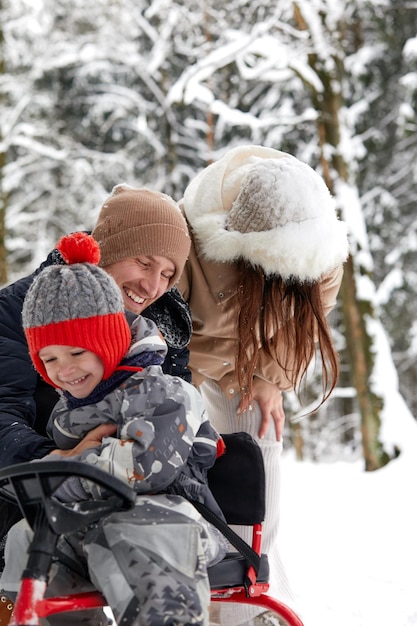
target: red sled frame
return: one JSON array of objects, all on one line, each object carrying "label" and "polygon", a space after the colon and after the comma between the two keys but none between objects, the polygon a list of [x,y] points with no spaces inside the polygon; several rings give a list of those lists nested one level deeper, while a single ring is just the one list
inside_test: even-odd
[{"label": "red sled frame", "polygon": [[[132,489],[114,477],[87,464],[74,461],[56,461],[18,464],[0,471],[0,496],[18,503],[34,532],[34,538],[29,549],[29,557],[11,618],[10,626],[40,626],[40,619],[56,613],[107,607],[106,598],[97,591],[45,598],[49,572],[59,535],[68,533],[100,519],[114,510],[131,508],[134,504],[135,494]],[[259,448],[254,440],[244,432],[225,436],[226,452],[209,472],[209,484],[225,516],[227,524],[252,525],[252,541],[250,546],[241,540],[236,552],[229,552],[222,561],[209,569],[212,602],[236,603],[260,607],[273,613],[289,626],[303,626],[301,619],[290,607],[268,594],[269,586],[269,571],[267,555],[261,553],[262,535],[262,524],[265,498],[263,461]],[[75,510],[59,503],[52,497],[55,489],[70,475],[79,475],[105,487],[113,493],[106,501],[94,501],[94,509],[89,502],[80,507],[80,502]]]}]

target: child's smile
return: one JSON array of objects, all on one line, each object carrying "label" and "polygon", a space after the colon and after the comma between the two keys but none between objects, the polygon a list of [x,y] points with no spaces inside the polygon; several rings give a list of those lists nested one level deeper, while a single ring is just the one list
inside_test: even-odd
[{"label": "child's smile", "polygon": [[104,372],[104,366],[101,360],[95,353],[80,347],[60,345],[50,345],[43,348],[39,351],[39,357],[43,363],[47,374],[55,386],[66,391],[77,398],[84,398],[88,396],[102,380]]}]

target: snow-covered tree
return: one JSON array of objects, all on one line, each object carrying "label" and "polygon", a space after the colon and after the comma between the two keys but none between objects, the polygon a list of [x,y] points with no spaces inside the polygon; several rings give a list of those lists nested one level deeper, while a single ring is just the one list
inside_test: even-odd
[{"label": "snow-covered tree", "polygon": [[[415,220],[413,206],[416,185],[415,150],[416,45],[414,29],[415,6],[390,0],[210,0],[203,4],[195,0],[98,0],[93,4],[75,0],[3,0],[2,12],[5,69],[1,79],[1,131],[6,158],[1,185],[7,203],[6,218],[10,279],[35,267],[62,233],[92,226],[100,204],[115,183],[122,182],[159,189],[180,198],[188,181],[199,169],[235,145],[255,142],[289,152],[318,169],[334,192],[352,234],[352,255],[347,266],[340,307],[334,314],[335,337],[342,356],[342,377],[333,399],[313,418],[299,422],[298,433],[309,438],[303,447],[316,457],[324,454],[323,435],[338,446],[358,447],[359,412],[363,428],[370,417],[371,440],[376,446],[376,462],[367,450],[369,469],[384,463],[392,452],[389,441],[380,442],[378,420],[383,418],[384,395],[374,378],[382,319],[398,364],[412,363],[415,372],[407,380],[410,397],[414,397],[417,323],[411,300],[417,289],[415,261]],[[305,399],[308,407],[317,404],[321,386],[313,372]],[[288,414],[303,412],[296,398],[287,397]]]}]

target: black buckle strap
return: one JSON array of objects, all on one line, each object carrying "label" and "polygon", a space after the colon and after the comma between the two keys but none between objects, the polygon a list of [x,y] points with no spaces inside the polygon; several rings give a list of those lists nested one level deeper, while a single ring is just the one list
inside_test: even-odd
[{"label": "black buckle strap", "polygon": [[253,567],[257,576],[260,566],[260,557],[257,552],[220,518],[216,514],[203,504],[197,501],[192,500],[191,502],[204,518],[219,530],[238,551],[246,559],[247,563]]}]

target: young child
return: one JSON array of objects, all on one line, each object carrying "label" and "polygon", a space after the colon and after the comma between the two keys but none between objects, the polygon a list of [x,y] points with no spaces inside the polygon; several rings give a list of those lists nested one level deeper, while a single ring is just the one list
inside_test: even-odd
[{"label": "young child", "polygon": [[[49,596],[76,588],[81,592],[91,587],[91,583],[104,594],[119,624],[130,626],[207,625],[210,596],[207,566],[223,558],[227,545],[220,533],[200,516],[188,499],[199,500],[222,515],[206,483],[206,472],[213,464],[222,441],[207,419],[197,390],[183,379],[163,374],[161,367],[166,351],[165,343],[153,322],[139,316],[130,329],[125,317],[121,293],[112,277],[96,265],[100,256],[98,244],[85,233],[77,233],[61,239],[57,246],[68,265],[49,266],[39,274],[26,295],[22,314],[23,324],[34,366],[46,381],[60,390],[61,397],[50,419],[49,430],[59,448],[71,449],[92,429],[102,423],[114,424],[114,434],[104,438],[102,444],[86,450],[75,458],[98,466],[128,483],[139,494],[133,511],[113,513],[88,531],[61,538],[58,548],[89,574],[84,577],[71,571],[59,560],[53,567],[48,592]],[[10,597],[18,590],[21,573],[25,563],[25,549],[30,538],[26,521],[22,520],[10,530],[6,546],[6,563],[0,585]],[[64,503],[95,497],[98,488],[73,476],[55,494]],[[100,617],[93,611],[85,611],[83,623],[100,624]],[[59,615],[56,623],[65,624],[65,616]]]}]

